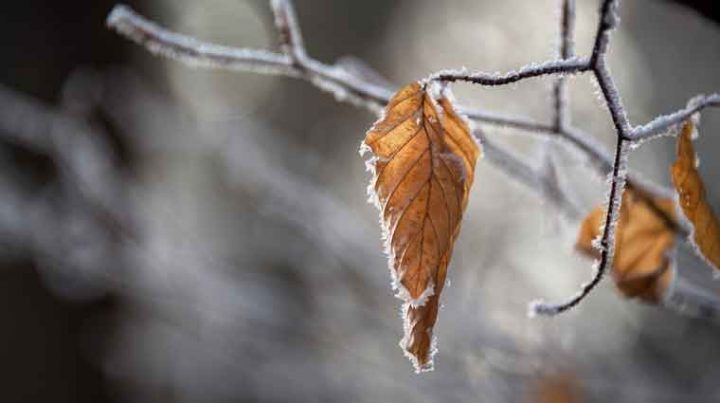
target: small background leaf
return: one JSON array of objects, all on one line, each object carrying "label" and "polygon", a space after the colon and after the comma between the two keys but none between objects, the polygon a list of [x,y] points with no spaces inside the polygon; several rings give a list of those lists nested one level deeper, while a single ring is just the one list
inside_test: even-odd
[{"label": "small background leaf", "polygon": [[[612,275],[618,289],[628,298],[639,298],[647,302],[656,303],[661,299],[672,277],[671,260],[667,257],[675,242],[675,231],[663,218],[654,211],[647,201],[637,196],[631,189],[625,191],[616,233],[616,244]],[[581,225],[576,245],[579,250],[598,259],[599,251],[593,247],[593,240],[599,237],[606,217],[606,209],[602,206],[593,210],[585,219]],[[671,217],[674,217],[674,202],[670,199],[657,199],[655,204]]]},{"label": "small background leaf", "polygon": [[569,373],[546,375],[536,380],[526,400],[529,403],[581,403],[581,395],[579,385],[577,379]]}]

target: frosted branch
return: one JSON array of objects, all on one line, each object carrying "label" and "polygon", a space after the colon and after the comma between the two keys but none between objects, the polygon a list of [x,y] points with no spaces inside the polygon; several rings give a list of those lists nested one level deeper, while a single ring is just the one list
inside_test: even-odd
[{"label": "frosted branch", "polygon": [[575,51],[574,33],[575,21],[575,0],[561,0],[560,42],[560,52],[559,56],[563,59],[569,59],[574,55]]},{"label": "frosted branch", "polygon": [[707,107],[716,107],[720,106],[720,93],[715,93],[707,96],[701,95],[693,98],[688,102],[686,107],[673,113],[657,117],[651,121],[644,125],[634,127],[631,132],[629,137],[634,141],[639,140],[644,140],[663,135],[668,131],[683,123],[694,114]]},{"label": "frosted branch", "polygon": [[598,27],[592,52],[591,61],[591,65],[596,66],[604,60],[609,44],[611,31],[616,27],[619,21],[617,10],[619,0],[603,0],[600,9]]},{"label": "frosted branch", "polygon": [[144,18],[125,5],[118,5],[113,8],[106,21],[107,26],[113,29],[119,34],[148,49],[151,53],[177,60],[194,67],[217,68],[250,71],[261,73],[287,75],[297,75],[297,71],[292,67],[290,58],[284,55],[263,50],[254,49],[236,48],[200,41],[195,38],[166,30],[157,24]]},{"label": "frosted branch", "polygon": [[[575,4],[574,0],[561,0],[560,36],[559,43],[559,57],[564,60],[569,59],[574,56],[574,41],[573,37],[575,21]],[[568,113],[567,109],[568,101],[568,96],[566,86],[566,79],[563,75],[556,79],[553,89],[554,111],[554,129],[558,132],[564,131],[568,124]]]},{"label": "frosted branch", "polygon": [[599,61],[594,70],[597,81],[602,93],[612,120],[616,130],[617,135],[622,139],[629,139],[629,135],[631,131],[631,126],[625,108],[624,108],[617,88],[603,58]]},{"label": "frosted branch", "polygon": [[302,64],[300,61],[306,59],[306,53],[300,29],[294,9],[287,0],[271,0],[271,7],[274,15],[275,25],[279,35],[281,48],[285,54],[289,56],[295,63]]},{"label": "frosted branch", "polygon": [[324,64],[305,56],[299,31],[294,23],[294,13],[286,1],[275,1],[276,19],[284,49],[289,50],[294,57],[264,50],[229,47],[201,41],[191,37],[170,31],[143,17],[125,5],[117,5],[107,17],[107,25],[123,36],[143,46],[152,53],[177,60],[191,66],[244,71],[273,75],[281,75],[306,79],[322,90],[333,93],[337,99],[350,101],[365,107],[374,112],[393,95],[390,90],[369,83],[352,76],[340,68]]},{"label": "frosted branch", "polygon": [[578,74],[590,70],[590,61],[586,58],[578,57],[562,60],[552,60],[537,64],[534,63],[524,66],[517,70],[504,73],[470,72],[465,69],[455,70],[445,70],[432,74],[428,79],[432,81],[449,82],[461,81],[486,86],[499,86],[514,83],[525,79],[549,75],[563,75]]},{"label": "frosted branch", "polygon": [[617,145],[613,171],[610,178],[611,186],[607,208],[607,213],[600,242],[601,254],[600,260],[595,264],[595,273],[591,280],[583,285],[578,293],[565,302],[554,304],[546,303],[542,301],[533,302],[530,307],[532,315],[538,315],[553,316],[568,310],[576,306],[591,293],[594,288],[598,285],[613,262],[615,247],[615,233],[622,201],[622,196],[625,187],[627,174],[627,157],[630,149],[628,141],[619,137]]},{"label": "frosted branch", "polygon": [[529,119],[524,117],[503,115],[487,111],[471,110],[466,110],[462,108],[459,108],[461,112],[469,118],[469,119],[497,126],[511,128],[531,132],[543,133],[551,135],[557,134],[555,130],[551,125]]}]

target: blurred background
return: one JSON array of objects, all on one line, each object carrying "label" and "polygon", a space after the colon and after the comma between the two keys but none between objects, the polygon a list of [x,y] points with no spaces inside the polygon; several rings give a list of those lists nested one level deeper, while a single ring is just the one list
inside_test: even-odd
[{"label": "blurred background", "polygon": [[[25,1],[0,5],[0,295],[0,401],[5,402],[540,402],[720,402],[720,330],[714,321],[622,299],[609,280],[577,309],[552,320],[527,318],[526,304],[539,296],[556,301],[570,294],[591,275],[591,262],[573,250],[578,222],[561,218],[555,208],[486,162],[480,162],[465,221],[455,250],[436,333],[440,344],[434,372],[416,376],[397,344],[402,334],[398,300],[393,297],[374,207],[366,203],[367,174],[357,148],[375,116],[335,100],[303,81],[255,74],[194,69],[155,57],[104,28],[113,0]],[[559,9],[556,1],[296,0],[296,6],[309,54],[325,62],[342,59],[358,67],[360,59],[398,85],[443,68],[465,67],[499,72],[555,56]],[[609,61],[634,124],[681,107],[692,95],[720,90],[720,30],[710,1],[632,0],[621,4],[621,28],[615,33]],[[127,4],[169,28],[210,41],[237,46],[276,49],[276,38],[266,0],[135,0]],[[487,128],[488,136],[536,167],[552,158],[559,180],[584,214],[602,202],[606,184],[566,147],[506,129]],[[550,121],[550,79],[493,89],[458,86],[455,95],[465,105]],[[572,122],[612,147],[615,134],[592,80],[585,76],[570,80]],[[720,111],[709,110],[703,117],[698,148],[711,203],[720,209],[720,136]],[[631,155],[631,166],[658,183],[669,185],[668,166],[675,153],[672,138],[649,143]],[[597,0],[577,1],[577,53],[588,54],[595,31]],[[708,273],[709,268],[690,262],[680,269]],[[713,296],[719,287],[710,278],[704,285]]]}]

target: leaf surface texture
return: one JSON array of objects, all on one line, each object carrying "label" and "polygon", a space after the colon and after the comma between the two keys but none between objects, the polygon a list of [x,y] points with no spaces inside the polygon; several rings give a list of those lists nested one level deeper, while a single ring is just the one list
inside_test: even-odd
[{"label": "leaf surface texture", "polygon": [[444,94],[436,99],[421,83],[412,83],[399,90],[387,105],[382,118],[367,132],[362,148],[373,152],[368,164],[374,174],[369,190],[379,209],[389,263],[398,295],[403,300],[404,336],[400,344],[411,359],[418,371],[431,369],[435,345],[433,331],[439,308],[439,297],[444,285],[454,242],[458,235],[470,188],[473,182],[475,165],[480,153],[480,148],[472,136],[468,124],[454,109],[450,100]]}]

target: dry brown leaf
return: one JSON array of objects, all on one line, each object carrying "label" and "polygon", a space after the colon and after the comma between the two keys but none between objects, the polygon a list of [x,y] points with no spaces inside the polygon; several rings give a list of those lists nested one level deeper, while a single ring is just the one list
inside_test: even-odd
[{"label": "dry brown leaf", "polygon": [[705,259],[716,269],[720,270],[720,223],[706,199],[704,185],[697,169],[697,161],[692,142],[695,131],[695,127],[692,121],[688,120],[685,124],[682,131],[677,140],[677,160],[671,167],[672,182],[679,196],[680,205],[684,214],[693,225],[694,229],[692,237],[695,245]]},{"label": "dry brown leaf", "polygon": [[381,213],[381,219],[390,266],[398,296],[406,302],[403,308],[405,334],[400,344],[411,359],[418,371],[430,369],[435,348],[432,332],[438,313],[439,297],[445,282],[446,273],[454,242],[458,234],[470,187],[473,181],[475,164],[480,152],[467,124],[455,111],[450,101],[444,95],[437,102],[422,84],[414,83],[399,90],[386,107],[384,116],[368,131],[362,148],[372,152],[373,157],[368,163],[375,175],[369,190]]},{"label": "dry brown leaf", "polygon": [[580,386],[576,377],[569,373],[546,375],[538,379],[535,383],[534,387],[528,397],[526,401],[536,403],[579,403],[581,400]]},{"label": "dry brown leaf", "polygon": [[[616,234],[615,254],[613,263],[612,276],[617,287],[628,298],[639,298],[647,302],[656,303],[662,298],[672,278],[671,262],[668,255],[675,243],[676,231],[649,205],[648,201],[635,194],[631,189],[624,192]],[[606,209],[602,206],[593,210],[585,219],[581,225],[576,245],[579,250],[599,259],[600,252],[592,246],[593,240],[601,235],[606,215]],[[670,217],[674,218],[674,202],[670,199],[657,199],[654,204]]]}]

